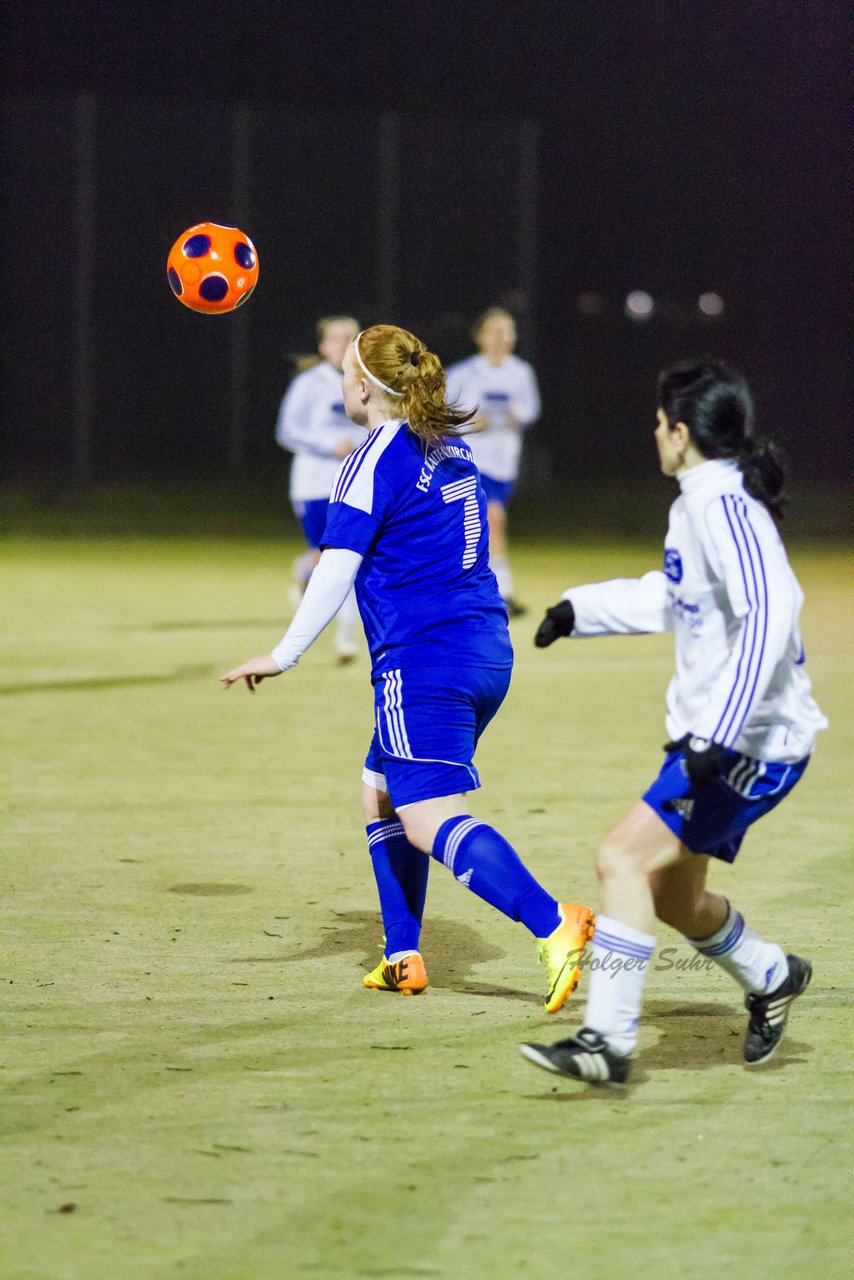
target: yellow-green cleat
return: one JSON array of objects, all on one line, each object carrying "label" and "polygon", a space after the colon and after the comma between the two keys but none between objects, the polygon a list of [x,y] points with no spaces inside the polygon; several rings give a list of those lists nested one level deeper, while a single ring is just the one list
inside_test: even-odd
[{"label": "yellow-green cleat", "polygon": [[577,986],[580,978],[582,955],[587,942],[593,935],[596,921],[593,912],[583,905],[572,903],[559,904],[561,923],[547,938],[537,940],[538,961],[545,964],[547,970],[548,992],[545,1003],[545,1011],[550,1014],[558,1011]]}]

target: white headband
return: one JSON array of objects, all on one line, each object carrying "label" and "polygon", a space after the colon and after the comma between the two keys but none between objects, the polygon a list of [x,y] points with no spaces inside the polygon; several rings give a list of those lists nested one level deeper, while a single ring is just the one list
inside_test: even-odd
[{"label": "white headband", "polygon": [[402,398],[404,393],[398,392],[381,381],[368,369],[363,360],[359,348],[359,340],[364,331],[360,331],[357,335],[354,341],[354,350],[358,363],[366,377],[379,388],[383,390],[394,398]]}]

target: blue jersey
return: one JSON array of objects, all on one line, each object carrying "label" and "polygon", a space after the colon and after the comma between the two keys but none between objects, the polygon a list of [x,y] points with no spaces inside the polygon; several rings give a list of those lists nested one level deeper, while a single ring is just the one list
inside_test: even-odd
[{"label": "blue jersey", "polygon": [[449,437],[429,445],[411,432],[406,422],[391,420],[372,430],[367,440],[341,464],[331,498],[322,545],[352,550],[365,557],[354,584],[373,664],[373,677],[399,665],[511,667],[513,660],[506,610],[489,566],[486,503],[472,455],[466,441]]}]

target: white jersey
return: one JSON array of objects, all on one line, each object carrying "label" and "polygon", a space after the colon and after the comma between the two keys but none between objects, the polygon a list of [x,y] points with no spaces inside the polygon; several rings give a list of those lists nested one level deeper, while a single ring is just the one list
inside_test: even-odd
[{"label": "white jersey", "polygon": [[[450,366],[446,372],[449,402],[461,408],[470,409],[478,406],[488,425],[483,431],[466,435],[479,471],[493,479],[504,482],[515,480],[518,474],[522,443],[522,431],[534,423],[540,415],[540,398],[536,377],[530,364],[512,354],[507,356],[498,367],[490,364],[483,355],[478,354]],[[508,418],[509,412],[515,416],[519,427],[513,426]]]},{"label": "white jersey", "polygon": [[798,621],[804,596],[787,560],[783,545],[767,508],[746,493],[739,468],[733,461],[710,460],[678,476],[682,494],[671,507],[663,571],[653,571],[636,580],[618,580],[574,588],[564,594],[575,610],[575,636],[674,631],[677,668],[667,691],[667,730],[673,740],[690,733],[759,760],[792,764],[812,752],[816,732],[828,726],[811,693]]},{"label": "white jersey", "polygon": [[295,503],[329,498],[342,458],[336,451],[343,441],[349,441],[356,447],[367,438],[367,430],[352,423],[345,414],[342,392],[342,374],[326,360],[298,374],[292,381],[282,401],[277,422],[275,437],[278,444],[294,453],[290,475],[290,497]]}]

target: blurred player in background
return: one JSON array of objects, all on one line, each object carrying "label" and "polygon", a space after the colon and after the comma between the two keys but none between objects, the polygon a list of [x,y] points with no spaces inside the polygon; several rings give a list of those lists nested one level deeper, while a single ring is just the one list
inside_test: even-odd
[{"label": "blurred player in background", "polygon": [[476,320],[472,335],[480,352],[449,367],[447,373],[449,402],[467,408],[479,408],[467,430],[471,433],[468,441],[481,476],[488,503],[490,565],[495,574],[510,617],[520,616],[526,610],[515,600],[513,580],[507,557],[507,529],[508,509],[518,475],[522,448],[522,433],[536,421],[540,414],[540,397],[536,378],[531,365],[513,354],[516,343],[516,327],[512,315],[501,307],[491,307]]},{"label": "blurred player in background", "polygon": [[550,1045],[523,1045],[523,1055],[548,1070],[594,1082],[626,1081],[636,1040],[645,976],[653,951],[655,918],[680,931],[699,953],[721,966],[744,990],[749,1019],[742,1055],[749,1065],[770,1059],[783,1033],[790,1006],[811,980],[811,964],[755,934],[727,898],[705,887],[710,857],[732,864],[748,827],[777,805],[795,786],[808,764],[816,733],[828,724],[811,695],[798,621],[803,596],[771,516],[780,512],[784,475],[774,446],[752,436],[752,401],[742,376],[718,360],[676,365],[660,374],[656,439],[662,472],[677,479],[682,493],[671,508],[663,568],[636,580],[619,580],[570,589],[547,613],[535,640],[543,648],[559,637],[674,631],[677,668],[667,693],[667,755],[660,774],[600,848],[597,865],[604,908],[595,926],[585,1026],[575,1037]]},{"label": "blurred player in background", "polygon": [[[281,403],[276,429],[276,443],[294,454],[290,472],[290,496],[294,510],[303,527],[308,548],[294,564],[293,604],[298,604],[320,556],[320,547],[332,486],[340,464],[366,437],[366,432],[347,418],[341,393],[341,372],[344,353],[359,329],[358,321],[348,316],[329,316],[319,320],[316,327],[320,359],[302,368],[293,379]],[[357,653],[356,637],[359,621],[355,596],[352,592],[343,603],[336,622],[335,644],[339,662],[349,662]]]},{"label": "blurred player in background", "polygon": [[248,661],[221,677],[226,687],[243,679],[251,690],[263,679],[293,667],[331,619],[354,583],[372,657],[376,726],[363,771],[363,808],[385,931],[385,952],[379,965],[363,981],[371,988],[412,994],[425,989],[428,979],[419,947],[430,855],[449,868],[458,881],[513,920],[521,921],[537,939],[539,957],[547,969],[546,1011],[557,1011],[578,982],[580,952],[592,929],[592,914],[579,904],[560,904],[539,885],[509,843],[491,826],[470,816],[467,793],[481,785],[473,760],[478,739],[501,705],[509,685],[513,658],[505,610],[489,565],[485,499],[468,444],[456,435],[469,416],[448,405],[442,364],[412,333],[382,324],[358,334],[344,356],[343,396],[349,418],[369,428],[368,440],[341,465],[330,502],[321,557],[289,629],[272,653]]}]

